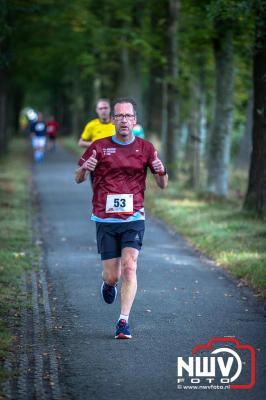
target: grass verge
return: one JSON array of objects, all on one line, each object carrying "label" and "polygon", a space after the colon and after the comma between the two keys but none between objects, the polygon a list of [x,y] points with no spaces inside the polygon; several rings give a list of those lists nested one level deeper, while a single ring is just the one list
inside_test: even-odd
[{"label": "grass verge", "polygon": [[32,241],[29,220],[29,206],[30,198],[29,183],[31,174],[28,142],[17,139],[10,144],[10,150],[6,156],[0,160],[0,265],[0,362],[0,383],[5,378],[6,373],[2,366],[3,361],[10,351],[12,342],[12,333],[9,327],[8,321],[19,321],[20,310],[23,305],[25,300],[20,289],[20,278],[24,271],[31,269],[31,251]]},{"label": "grass verge", "polygon": [[78,145],[78,139],[74,137],[76,136],[70,135],[72,136],[62,137],[59,139],[59,143],[67,150],[77,157],[77,162],[80,157],[85,151],[87,149],[83,148],[80,148]]}]

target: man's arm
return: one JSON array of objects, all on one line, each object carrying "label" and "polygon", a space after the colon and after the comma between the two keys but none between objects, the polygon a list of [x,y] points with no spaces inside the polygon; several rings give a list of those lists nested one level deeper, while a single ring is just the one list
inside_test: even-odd
[{"label": "man's arm", "polygon": [[76,171],[75,179],[76,183],[81,183],[87,179],[88,173],[94,171],[98,162],[98,161],[96,158],[96,151],[95,148],[92,152],[92,155],[83,163],[81,167],[79,167]]},{"label": "man's arm", "polygon": [[164,166],[162,162],[158,157],[157,151],[155,151],[154,154],[154,159],[152,162],[152,166],[155,172],[156,172],[155,177],[156,182],[158,186],[162,189],[166,188],[168,184],[168,175]]},{"label": "man's arm", "polygon": [[78,143],[79,147],[86,148],[88,148],[92,143],[92,141],[85,141],[84,139],[80,138]]},{"label": "man's arm", "polygon": [[84,168],[83,167],[82,165],[81,167],[80,167],[76,170],[76,174],[75,179],[76,183],[81,183],[86,180],[89,173],[89,171]]},{"label": "man's arm", "polygon": [[92,143],[92,136],[94,123],[94,119],[93,121],[88,122],[83,131],[80,137],[78,144],[80,147],[85,148],[87,149]]},{"label": "man's arm", "polygon": [[155,177],[156,182],[159,188],[160,187],[161,189],[165,189],[168,185],[168,175],[167,173],[164,175],[157,175],[159,174],[154,175]]}]

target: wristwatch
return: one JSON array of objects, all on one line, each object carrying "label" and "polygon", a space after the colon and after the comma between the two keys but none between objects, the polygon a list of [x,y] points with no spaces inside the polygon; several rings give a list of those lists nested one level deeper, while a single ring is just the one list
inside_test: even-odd
[{"label": "wristwatch", "polygon": [[164,172],[159,172],[158,175],[161,176],[165,176],[167,173],[167,171],[165,167]]}]

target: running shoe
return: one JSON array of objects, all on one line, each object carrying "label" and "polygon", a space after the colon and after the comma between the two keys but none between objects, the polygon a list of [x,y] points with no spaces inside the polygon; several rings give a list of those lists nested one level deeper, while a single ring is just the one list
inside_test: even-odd
[{"label": "running shoe", "polygon": [[125,319],[120,319],[117,324],[116,327],[115,339],[128,339],[132,338],[132,335],[130,333],[129,326]]},{"label": "running shoe", "polygon": [[103,282],[101,288],[101,293],[104,301],[109,304],[112,304],[116,298],[117,294],[117,285],[111,286],[113,285],[108,285],[107,283]]}]

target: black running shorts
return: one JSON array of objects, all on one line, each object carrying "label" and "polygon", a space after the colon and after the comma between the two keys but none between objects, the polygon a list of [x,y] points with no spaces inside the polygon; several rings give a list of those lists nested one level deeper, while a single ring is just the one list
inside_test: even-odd
[{"label": "black running shorts", "polygon": [[145,221],[142,220],[138,221],[127,222],[117,223],[106,223],[96,222],[97,240],[98,253],[101,253],[101,260],[106,260],[114,258],[117,258],[121,256],[121,252],[124,247],[130,247],[139,250],[141,249],[145,228]]}]

